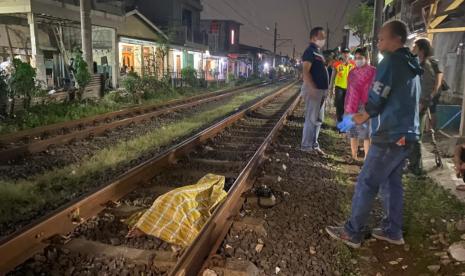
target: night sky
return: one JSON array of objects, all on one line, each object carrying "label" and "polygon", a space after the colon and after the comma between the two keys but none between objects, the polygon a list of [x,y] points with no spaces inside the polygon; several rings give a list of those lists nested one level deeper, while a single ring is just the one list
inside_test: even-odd
[{"label": "night sky", "polygon": [[[312,27],[319,26],[326,27],[327,22],[330,29],[330,47],[337,47],[342,41],[342,30],[346,22],[346,17],[358,4],[360,0],[202,0],[204,8],[202,15],[202,19],[232,19],[244,24],[241,28],[241,43],[256,46],[262,45],[266,49],[273,50],[273,42],[274,22],[278,22],[278,32],[281,38],[291,38],[296,46],[297,57],[299,57],[308,44],[308,37],[309,29],[307,26],[305,16],[310,15]],[[277,52],[292,55],[292,47],[291,43],[286,43],[278,48]],[[308,3],[309,12],[305,12],[306,8],[305,1],[309,2]],[[282,43],[278,41],[278,46]]]}]

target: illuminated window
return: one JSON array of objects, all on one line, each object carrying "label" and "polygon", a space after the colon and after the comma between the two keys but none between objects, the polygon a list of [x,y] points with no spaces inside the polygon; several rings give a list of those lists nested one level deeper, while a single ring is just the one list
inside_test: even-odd
[{"label": "illuminated window", "polygon": [[234,45],[235,43],[235,30],[231,30],[231,45]]}]

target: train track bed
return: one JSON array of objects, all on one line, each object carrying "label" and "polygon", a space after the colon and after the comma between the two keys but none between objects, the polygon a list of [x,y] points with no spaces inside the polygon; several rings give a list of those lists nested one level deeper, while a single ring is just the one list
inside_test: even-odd
[{"label": "train track bed", "polygon": [[[25,179],[52,169],[60,168],[80,161],[93,155],[97,152],[110,147],[114,146],[123,141],[128,141],[135,137],[141,136],[157,130],[175,122],[191,117],[196,114],[210,110],[229,102],[234,95],[196,106],[194,106],[186,110],[175,110],[169,113],[147,119],[138,123],[132,123],[128,125],[110,129],[100,135],[96,136],[91,135],[83,139],[74,139],[66,144],[49,145],[45,151],[30,154],[23,158],[15,160],[9,161],[7,165],[0,165],[0,180],[11,179]],[[256,93],[260,95],[275,89],[280,85],[271,85],[269,86],[244,91],[243,93]]]},{"label": "train track bed", "polygon": [[240,88],[220,90],[216,92],[208,93],[180,100],[171,101],[164,104],[129,108],[118,111],[87,118],[36,128],[0,136],[0,164],[10,164],[16,160],[20,160],[31,154],[38,153],[45,151],[52,145],[63,145],[72,141],[100,135],[117,128],[121,128],[133,124],[143,123],[159,116],[169,114],[173,112],[180,111],[207,104],[213,101],[220,101],[244,92],[262,88],[271,85],[268,83],[264,83],[257,85],[251,85]]},{"label": "train track bed", "polygon": [[[249,270],[250,275],[345,275],[356,270],[346,257],[351,255],[347,249],[331,240],[324,231],[324,227],[343,221],[344,217],[341,208],[346,205],[350,192],[336,180],[338,163],[330,155],[343,155],[347,153],[337,149],[345,146],[345,141],[335,137],[330,129],[324,129],[320,137],[320,144],[332,154],[325,157],[299,151],[303,118],[301,105],[280,132],[279,136],[266,153],[266,160],[259,170],[259,174],[240,212],[239,216],[216,253],[204,267],[208,271],[217,275],[226,275],[234,271],[244,273]],[[272,189],[274,200],[263,198],[259,199],[254,191],[265,186]]]},{"label": "train track bed", "polygon": [[266,81],[259,84],[250,84],[234,88],[221,89],[217,91],[207,92],[201,92],[197,95],[185,98],[170,100],[163,103],[151,104],[147,105],[127,107],[120,110],[101,114],[85,118],[62,122],[29,129],[22,130],[15,133],[11,133],[0,135],[0,149],[11,147],[17,145],[27,144],[35,141],[47,139],[56,136],[71,133],[69,132],[81,130],[86,128],[90,128],[120,120],[133,117],[147,113],[158,111],[168,108],[195,101],[206,99],[210,97],[217,96],[257,86],[266,85]]},{"label": "train track bed", "polygon": [[[71,275],[98,275],[143,275],[163,275],[174,266],[182,251],[177,247],[153,237],[141,236],[130,238],[125,238],[129,227],[121,221],[136,212],[150,207],[154,200],[160,195],[177,187],[193,183],[206,174],[211,173],[226,176],[226,190],[229,189],[262,142],[294,101],[297,94],[297,86],[291,86],[270,102],[253,112],[249,112],[246,116],[209,141],[197,147],[186,156],[180,159],[147,182],[141,183],[139,188],[128,194],[116,203],[110,202],[98,216],[91,218],[78,226],[73,233],[65,238],[55,238],[51,240],[52,245],[46,248],[44,252],[37,254],[10,274],[15,275],[40,274]],[[119,257],[110,253],[120,251],[126,252]],[[155,258],[143,258],[149,255]]]},{"label": "train track bed", "polygon": [[[34,166],[29,162],[12,167],[2,167],[3,172],[10,172],[16,176],[20,174],[27,178],[13,179],[0,179],[0,184],[7,188],[6,194],[11,193],[16,196],[14,187],[13,192],[9,192],[9,187],[19,184],[22,192],[28,197],[15,200],[13,204],[0,204],[0,210],[10,215],[8,219],[5,215],[0,224],[0,235],[5,236],[17,230],[30,223],[34,219],[42,216],[64,204],[73,200],[113,180],[123,173],[156,155],[195,132],[201,131],[235,110],[236,106],[231,111],[223,110],[223,106],[231,101],[230,107],[247,99],[240,105],[244,108],[275,91],[290,84],[278,84],[256,90],[254,94],[244,93],[228,101],[224,98],[218,102],[212,102],[200,107],[195,108],[182,114],[168,115],[164,122],[160,119],[118,130],[111,134],[109,139],[97,137],[88,141],[77,141],[73,144],[60,147],[60,152],[55,147],[56,155],[48,160],[41,155],[34,159]],[[176,128],[178,121],[181,126],[175,129],[180,135],[174,135],[170,127]],[[164,140],[156,140],[165,132],[170,135]],[[146,147],[145,151],[135,143],[140,140]],[[114,157],[112,153],[119,148],[122,153]],[[30,189],[40,189],[35,194],[29,195]],[[150,143],[159,143],[151,148]],[[25,208],[24,204],[28,204],[32,207]],[[200,121],[194,121],[198,116]],[[125,149],[132,150],[133,154]],[[36,195],[40,192],[44,195]],[[118,138],[123,140],[117,142]],[[19,204],[16,208],[14,204]]]}]

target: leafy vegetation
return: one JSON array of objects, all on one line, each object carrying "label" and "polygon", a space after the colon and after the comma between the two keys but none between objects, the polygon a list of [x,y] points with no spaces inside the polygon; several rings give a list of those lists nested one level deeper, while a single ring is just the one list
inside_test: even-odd
[{"label": "leafy vegetation", "polygon": [[0,69],[0,117],[6,117],[7,115],[8,95],[8,90],[7,79],[5,74],[2,69],[1,71]]},{"label": "leafy vegetation", "polygon": [[[23,62],[18,59],[14,59],[13,62],[14,67],[14,71],[10,77],[8,83],[10,88],[11,98],[15,98],[17,96],[22,96],[25,98],[24,105],[25,109],[29,109],[31,102],[33,96],[39,89],[35,82],[36,73],[35,69],[28,63]],[[12,109],[11,113],[15,112],[14,111],[14,105],[12,105]]]},{"label": "leafy vegetation", "polygon": [[[102,100],[95,102],[52,103],[33,106],[28,110],[17,114],[15,117],[4,120],[0,123],[0,134],[7,133],[57,123],[84,118],[118,110],[122,108],[126,108],[134,104],[134,97],[131,93],[123,91],[113,91],[105,96]],[[206,89],[202,89],[187,87],[172,89],[167,81],[160,81],[153,77],[148,77],[140,78],[139,76],[137,86],[143,91],[141,105],[159,104],[170,100],[179,99],[213,91],[225,87],[215,85]],[[257,78],[249,83],[255,83],[259,81]]]},{"label": "leafy vegetation", "polygon": [[138,74],[134,72],[130,72],[122,81],[122,85],[125,89],[131,96],[133,103],[141,103],[141,79]]},{"label": "leafy vegetation", "polygon": [[420,245],[425,242],[425,238],[431,233],[431,228],[457,236],[455,229],[441,220],[459,220],[465,216],[465,211],[464,204],[460,202],[457,198],[428,178],[406,177],[404,179],[405,192],[404,209],[404,229],[407,240],[414,249],[420,249]]},{"label": "leafy vegetation", "polygon": [[373,21],[374,12],[373,7],[368,6],[366,3],[361,3],[357,9],[353,13],[349,15],[348,22],[349,27],[351,28],[354,33],[354,35],[358,37],[360,41],[360,46],[364,46],[367,43],[371,42],[371,37]]},{"label": "leafy vegetation", "polygon": [[253,93],[245,92],[235,96],[227,103],[216,108],[199,113],[177,122],[168,124],[158,129],[128,141],[123,141],[113,146],[101,150],[78,164],[74,164],[43,173],[27,180],[11,181],[0,181],[0,195],[2,199],[0,203],[0,229],[4,229],[19,219],[32,216],[46,208],[50,209],[51,203],[56,207],[68,201],[73,197],[89,189],[99,174],[107,170],[116,169],[120,166],[129,163],[144,153],[169,144],[175,139],[186,135],[232,112],[244,104],[254,99],[270,92],[271,88],[262,88]]},{"label": "leafy vegetation", "polygon": [[78,85],[78,90],[77,97],[78,95],[78,100],[82,100],[83,94],[87,85],[88,85],[91,79],[91,76],[89,72],[88,65],[85,61],[80,53],[78,54],[77,54],[75,59],[76,65],[76,76],[75,74],[76,81]]},{"label": "leafy vegetation", "polygon": [[199,83],[198,77],[197,76],[197,72],[194,68],[190,67],[186,67],[181,70],[181,75],[183,79],[189,86],[193,87],[197,87]]}]

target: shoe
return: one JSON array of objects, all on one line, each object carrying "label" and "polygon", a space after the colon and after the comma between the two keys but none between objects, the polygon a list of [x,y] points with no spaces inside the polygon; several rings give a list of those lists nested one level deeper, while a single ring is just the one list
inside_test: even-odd
[{"label": "shoe", "polygon": [[300,148],[300,150],[306,153],[313,153],[314,150],[311,148]]},{"label": "shoe", "polygon": [[348,234],[346,232],[343,227],[339,227],[329,226],[325,228],[326,232],[334,239],[340,241],[351,247],[356,249],[361,247],[361,242],[357,242],[350,238]]},{"label": "shoe", "polygon": [[405,243],[404,239],[403,238],[395,240],[390,238],[385,235],[384,231],[380,228],[376,228],[372,230],[372,237],[376,238],[376,239],[385,241],[395,245],[404,245]]},{"label": "shoe", "polygon": [[317,148],[313,149],[314,152],[321,156],[326,156],[326,153],[322,150],[320,148]]}]

